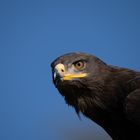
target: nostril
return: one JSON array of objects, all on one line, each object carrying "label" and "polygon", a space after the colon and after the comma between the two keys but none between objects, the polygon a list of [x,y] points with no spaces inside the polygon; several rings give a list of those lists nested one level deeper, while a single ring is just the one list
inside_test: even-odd
[{"label": "nostril", "polygon": [[64,72],[64,69],[61,69],[61,72]]}]

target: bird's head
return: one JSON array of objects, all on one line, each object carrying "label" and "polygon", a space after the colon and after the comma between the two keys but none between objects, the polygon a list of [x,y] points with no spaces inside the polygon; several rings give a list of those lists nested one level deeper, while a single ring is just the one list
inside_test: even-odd
[{"label": "bird's head", "polygon": [[106,64],[96,57],[92,55],[83,53],[76,52],[78,53],[71,53],[63,55],[54,60],[51,65],[52,69],[53,81],[56,87],[59,88],[59,86],[70,85],[74,84],[73,85],[77,86],[78,83],[83,83],[87,81],[88,80],[92,79],[97,80],[102,72],[105,68]]},{"label": "bird's head", "polygon": [[[65,97],[65,101],[70,105],[74,106],[77,113],[86,109],[88,105],[86,104],[93,102],[96,95],[96,99],[102,89],[102,87],[107,76],[109,71],[108,66],[102,61],[98,58],[92,55],[78,52],[79,53],[71,53],[63,55],[54,60],[51,65],[52,69],[52,72],[53,82],[56,88],[57,88],[61,95]],[[96,104],[100,104],[101,103],[97,100]]]}]

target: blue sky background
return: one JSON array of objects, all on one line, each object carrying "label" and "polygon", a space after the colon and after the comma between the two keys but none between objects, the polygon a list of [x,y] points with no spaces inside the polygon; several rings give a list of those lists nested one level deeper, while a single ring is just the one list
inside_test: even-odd
[{"label": "blue sky background", "polygon": [[68,0],[39,0],[1,0],[0,3],[0,139],[3,140],[80,140],[110,140],[110,138],[104,131],[104,130],[88,119],[82,116],[82,121],[80,121],[72,108],[67,106],[62,98],[52,84],[50,64],[56,57],[68,52],[79,51],[93,54],[110,64],[130,68],[136,70],[140,70],[140,66],[139,62],[140,58],[140,0]]}]

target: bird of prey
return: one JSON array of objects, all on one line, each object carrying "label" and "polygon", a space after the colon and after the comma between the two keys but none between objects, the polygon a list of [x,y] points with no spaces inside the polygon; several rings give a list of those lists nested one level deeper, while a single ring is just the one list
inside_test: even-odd
[{"label": "bird of prey", "polygon": [[111,136],[113,140],[140,140],[140,72],[135,71],[130,69],[113,66],[107,64],[100,59],[93,55],[77,52],[69,53],[61,56],[54,60],[51,65],[52,69],[53,80],[54,84],[60,93],[65,99],[66,103],[74,107],[77,113],[81,112],[87,117],[89,118],[99,125]]}]

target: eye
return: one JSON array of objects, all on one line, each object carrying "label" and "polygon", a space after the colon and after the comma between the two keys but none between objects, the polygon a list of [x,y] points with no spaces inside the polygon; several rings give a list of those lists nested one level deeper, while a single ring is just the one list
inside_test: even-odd
[{"label": "eye", "polygon": [[78,70],[83,70],[86,66],[86,62],[84,61],[78,61],[74,63],[74,67]]}]

